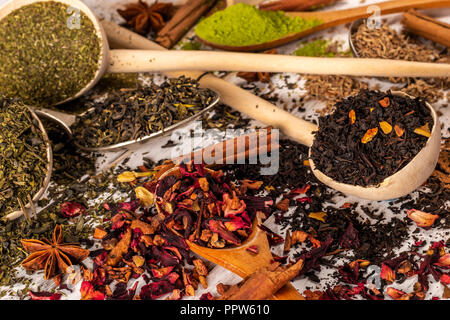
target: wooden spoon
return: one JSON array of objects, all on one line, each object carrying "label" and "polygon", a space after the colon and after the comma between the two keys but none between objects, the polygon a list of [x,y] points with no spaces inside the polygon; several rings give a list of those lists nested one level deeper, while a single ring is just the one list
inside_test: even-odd
[{"label": "wooden spoon", "polygon": [[[201,246],[190,241],[186,241],[192,251],[202,257],[231,271],[241,277],[244,278],[258,270],[259,268],[267,266],[273,259],[265,232],[258,227],[261,223],[261,219],[257,215],[252,227],[252,232],[245,242],[236,247],[221,249],[214,249]],[[273,296],[272,299],[279,300],[304,300],[304,298],[289,282]],[[181,175],[178,167],[174,167],[163,174],[158,178],[161,179],[173,175],[180,179]],[[258,254],[250,253],[247,248],[254,245],[258,247]],[[156,208],[160,211],[158,204],[156,202]]]},{"label": "wooden spoon", "polygon": [[285,15],[291,17],[296,17],[313,20],[318,19],[324,23],[298,33],[291,34],[284,37],[267,42],[253,45],[239,46],[232,46],[219,44],[210,42],[197,36],[202,42],[212,47],[228,51],[238,51],[242,52],[267,50],[294,41],[312,34],[329,28],[347,23],[358,19],[369,17],[374,13],[368,10],[371,7],[378,7],[381,14],[389,14],[404,11],[413,8],[421,9],[432,8],[439,8],[450,7],[450,0],[396,0],[394,1],[389,1],[348,9],[332,11],[302,12],[286,12]]},{"label": "wooden spoon", "polygon": [[[169,51],[151,50],[110,50],[105,31],[92,11],[83,3],[79,0],[57,0],[57,1],[79,9],[89,17],[94,25],[102,47],[101,54],[99,58],[99,67],[93,80],[88,83],[85,87],[72,97],[60,103],[76,98],[90,90],[107,71],[113,73],[166,71],[175,70],[189,70],[267,72],[296,72],[310,74],[323,74],[386,77],[400,76],[405,77],[450,77],[450,64],[425,63],[382,59],[330,58],[302,57],[285,55],[204,51],[179,51],[173,50]],[[17,8],[43,0],[16,0],[10,2],[0,9],[0,20]],[[414,3],[425,3],[429,6],[445,3],[450,3],[450,1],[413,0]],[[397,8],[398,6],[390,5]]]},{"label": "wooden spoon", "polygon": [[[309,147],[313,144],[314,136],[313,132],[318,130],[317,126],[310,122],[303,120],[257,96],[222,79],[209,75],[202,76],[201,72],[192,72],[181,71],[177,72],[167,72],[166,75],[172,77],[183,75],[195,78],[201,76],[200,84],[219,93],[223,102],[228,105],[254,119],[280,130],[290,138]],[[431,111],[434,122],[431,135],[425,147],[401,170],[384,180],[379,187],[362,187],[339,183],[326,176],[314,167],[313,161],[310,162],[314,173],[322,182],[346,194],[358,196],[363,199],[378,200],[387,200],[406,195],[416,189],[430,176],[436,165],[440,149],[440,138],[441,134],[439,120],[431,105],[427,104]],[[103,21],[104,26],[108,33],[109,39],[118,47],[158,50],[164,51],[165,49],[147,39],[108,21]],[[407,95],[398,91],[396,94]]]}]

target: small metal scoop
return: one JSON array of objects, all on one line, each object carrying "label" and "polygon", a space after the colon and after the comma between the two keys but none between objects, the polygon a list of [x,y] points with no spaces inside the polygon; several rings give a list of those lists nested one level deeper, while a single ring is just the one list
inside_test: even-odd
[{"label": "small metal scoop", "polygon": [[[79,148],[85,151],[92,152],[117,151],[131,148],[132,147],[147,142],[152,139],[168,133],[196,119],[206,112],[212,110],[217,103],[219,102],[220,98],[218,94],[214,92],[215,96],[210,104],[194,115],[161,130],[140,138],[102,147],[89,147],[84,145],[82,141],[74,139],[74,144]],[[48,117],[57,122],[63,127],[70,137],[73,137],[73,133],[70,127],[75,121],[77,115],[73,115],[54,110],[45,109],[34,110],[38,116]],[[86,117],[95,110],[92,108],[77,116]]]},{"label": "small metal scoop", "polygon": [[360,26],[365,23],[366,23],[366,19],[359,19],[354,21],[350,24],[348,39],[350,48],[352,53],[354,57],[359,58],[360,58],[359,54],[357,50],[353,41],[353,36],[357,31]]},{"label": "small metal scoop", "polygon": [[[32,198],[32,203],[27,203],[25,206],[25,210],[33,208],[35,203],[39,200],[46,191],[49,185],[51,178],[53,167],[53,156],[52,147],[46,131],[40,119],[33,110],[29,109],[33,119],[37,121],[39,128],[43,136],[43,139],[46,146],[47,154],[47,159],[48,163],[47,168],[47,172],[42,185],[38,191]],[[21,210],[12,212],[4,217],[9,220],[13,220],[20,217],[25,213]]]}]

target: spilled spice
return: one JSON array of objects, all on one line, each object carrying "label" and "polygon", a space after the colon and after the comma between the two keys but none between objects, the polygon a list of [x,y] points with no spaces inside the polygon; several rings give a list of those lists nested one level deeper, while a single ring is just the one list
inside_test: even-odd
[{"label": "spilled spice", "polygon": [[0,152],[1,156],[0,163],[0,217],[8,214],[14,211],[21,210],[21,206],[29,202],[28,196],[33,198],[38,191],[43,187],[44,180],[48,171],[48,161],[46,143],[46,138],[41,130],[37,121],[32,116],[27,106],[16,100],[0,98]]}]

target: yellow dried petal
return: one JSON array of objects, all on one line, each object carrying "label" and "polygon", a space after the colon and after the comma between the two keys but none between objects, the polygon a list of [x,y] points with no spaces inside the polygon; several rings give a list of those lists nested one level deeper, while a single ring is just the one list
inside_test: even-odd
[{"label": "yellow dried petal", "polygon": [[154,197],[153,194],[144,187],[138,187],[136,188],[135,189],[136,197],[139,199],[141,204],[146,207],[152,205],[154,201]]},{"label": "yellow dried petal", "polygon": [[309,160],[304,160],[303,163],[305,166],[310,166],[310,164]]},{"label": "yellow dried petal", "polygon": [[381,121],[379,124],[381,129],[382,129],[383,133],[388,134],[392,131],[392,127],[389,123],[385,121]]},{"label": "yellow dried petal", "polygon": [[351,111],[350,109],[349,116],[351,124],[354,124],[356,121],[356,115],[354,110],[352,109]]},{"label": "yellow dried petal", "polygon": [[119,182],[132,182],[137,179],[136,178],[134,172],[128,171],[126,172],[124,172],[118,175],[117,180]]},{"label": "yellow dried petal", "polygon": [[325,220],[327,216],[328,215],[324,212],[313,212],[309,213],[308,217],[324,222],[326,222],[326,220]]},{"label": "yellow dried petal", "polygon": [[366,143],[370,142],[377,134],[378,132],[378,127],[367,130],[367,131],[364,135],[361,140],[361,142],[365,144]]},{"label": "yellow dried petal", "polygon": [[430,129],[428,124],[427,122],[424,126],[417,128],[414,131],[414,133],[424,136],[429,138],[431,135]]},{"label": "yellow dried petal", "polygon": [[154,174],[154,172],[153,171],[137,172],[130,171],[126,171],[118,175],[117,180],[120,182],[132,182],[137,179],[136,178],[149,176]]}]

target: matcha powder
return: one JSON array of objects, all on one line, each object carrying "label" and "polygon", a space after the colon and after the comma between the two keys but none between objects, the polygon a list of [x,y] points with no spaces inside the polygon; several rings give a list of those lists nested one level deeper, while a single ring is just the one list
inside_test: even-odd
[{"label": "matcha powder", "polygon": [[58,2],[47,1],[45,2],[37,2],[20,8],[12,12],[0,21],[0,96],[15,98],[20,98],[25,103],[32,105],[53,105],[69,98],[76,94],[93,80],[99,63],[101,47],[101,41],[97,35],[93,24],[83,12]]},{"label": "matcha powder", "polygon": [[320,20],[308,20],[296,17],[292,18],[284,15],[283,11],[262,11],[253,6],[240,3],[229,7],[222,11],[218,11],[209,17],[202,20],[197,26],[195,30],[197,35],[204,40],[222,45],[239,46],[254,45],[270,41],[295,33],[303,31],[321,24]]}]

